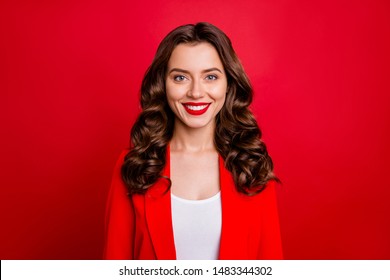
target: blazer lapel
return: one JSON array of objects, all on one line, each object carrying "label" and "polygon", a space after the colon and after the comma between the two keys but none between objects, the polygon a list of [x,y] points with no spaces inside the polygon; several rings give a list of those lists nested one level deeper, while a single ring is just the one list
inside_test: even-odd
[{"label": "blazer lapel", "polygon": [[220,183],[221,191],[222,217],[222,225],[220,246],[219,259],[243,259],[247,258],[247,236],[249,232],[249,218],[248,211],[250,211],[248,201],[249,197],[237,191],[235,185],[232,175],[225,167],[222,157],[220,155],[219,160]]},{"label": "blazer lapel", "polygon": [[[148,189],[145,196],[145,207],[147,224],[157,259],[168,260],[172,260],[176,259],[173,230],[172,226],[171,203],[171,196],[168,179],[160,178],[153,186]],[[162,175],[169,178],[170,174],[170,168],[169,145],[166,152],[166,164]]]}]

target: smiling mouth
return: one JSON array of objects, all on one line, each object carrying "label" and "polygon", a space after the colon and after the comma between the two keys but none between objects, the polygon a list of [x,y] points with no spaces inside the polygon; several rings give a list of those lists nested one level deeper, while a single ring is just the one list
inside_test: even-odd
[{"label": "smiling mouth", "polygon": [[211,103],[196,103],[191,102],[187,103],[182,103],[182,104],[188,113],[192,115],[201,115],[205,113],[208,109]]}]

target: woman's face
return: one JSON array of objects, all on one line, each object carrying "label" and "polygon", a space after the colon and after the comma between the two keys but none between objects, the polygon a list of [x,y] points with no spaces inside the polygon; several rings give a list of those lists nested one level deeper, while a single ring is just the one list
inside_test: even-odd
[{"label": "woman's face", "polygon": [[223,65],[215,48],[209,43],[202,42],[195,45],[191,44],[179,44],[173,51],[169,60],[168,65],[166,81],[166,93],[169,106],[176,116],[176,120],[190,128],[200,128],[208,126],[214,126],[216,116],[224,104],[227,90],[227,79]]}]

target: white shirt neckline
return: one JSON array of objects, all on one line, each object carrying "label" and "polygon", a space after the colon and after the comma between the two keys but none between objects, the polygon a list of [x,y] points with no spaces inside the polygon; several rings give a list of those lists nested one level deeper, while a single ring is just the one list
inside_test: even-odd
[{"label": "white shirt neckline", "polygon": [[194,200],[182,198],[175,195],[171,192],[171,197],[177,201],[184,203],[191,204],[199,204],[208,203],[213,201],[219,199],[221,195],[221,191],[218,191],[216,194],[208,198],[198,200]]}]

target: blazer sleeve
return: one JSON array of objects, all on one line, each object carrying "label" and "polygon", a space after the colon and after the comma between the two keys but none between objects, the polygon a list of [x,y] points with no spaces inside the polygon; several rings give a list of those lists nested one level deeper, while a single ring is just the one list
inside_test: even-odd
[{"label": "blazer sleeve", "polygon": [[106,208],[105,227],[105,238],[104,259],[133,259],[134,225],[134,211],[131,199],[127,194],[127,189],[121,177],[121,167],[124,161],[124,158],[128,151],[124,149],[116,163],[113,174]]},{"label": "blazer sleeve", "polygon": [[258,253],[258,259],[265,259],[274,260],[283,259],[283,255],[281,237],[278,211],[276,193],[275,187],[276,183],[272,181],[268,183],[268,185],[263,191],[262,198],[263,202],[262,215],[262,234],[260,242],[260,247]]}]

